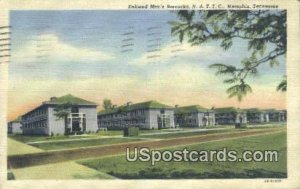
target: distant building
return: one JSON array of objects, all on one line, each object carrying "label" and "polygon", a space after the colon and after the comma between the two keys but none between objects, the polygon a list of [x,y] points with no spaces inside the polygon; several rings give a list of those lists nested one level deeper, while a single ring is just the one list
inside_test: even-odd
[{"label": "distant building", "polygon": [[248,123],[268,123],[270,121],[269,118],[269,113],[267,111],[258,109],[256,108],[253,108],[249,109],[244,109],[244,111],[245,111],[247,115],[247,119]]},{"label": "distant building", "polygon": [[18,118],[14,120],[9,122],[8,125],[8,131],[7,129],[8,134],[21,134],[22,132],[22,126],[20,121],[22,120],[19,118]]},{"label": "distant building", "polygon": [[288,111],[284,110],[268,109],[264,111],[268,112],[269,116],[269,121],[272,122],[283,122],[287,121],[287,112]]},{"label": "distant building", "polygon": [[218,108],[214,109],[215,115],[215,123],[218,125],[224,125],[228,124],[233,125],[237,123],[243,123],[241,124],[247,123],[247,116],[245,111],[232,107],[225,107],[221,108]]},{"label": "distant building", "polygon": [[121,129],[125,127],[136,126],[143,129],[155,129],[170,128],[174,127],[174,108],[170,106],[162,104],[158,102],[154,101],[143,102],[134,104],[128,103],[125,105],[110,109],[111,110],[103,110],[98,113],[98,124],[99,128],[117,129]]},{"label": "distant building", "polygon": [[[23,115],[21,119],[23,134],[28,135],[44,135],[59,134],[80,132],[93,131],[98,131],[97,120],[97,115],[96,104],[92,102],[73,96],[69,94],[61,97],[51,97],[50,101],[45,101],[39,106],[30,111]],[[57,117],[57,112],[58,108],[64,106],[69,108],[64,109],[68,114],[65,118],[61,118]]]},{"label": "distant building", "polygon": [[178,126],[176,125],[183,127],[195,127],[214,126],[215,124],[215,116],[214,111],[204,108],[198,105],[191,105],[193,106],[189,106],[179,107],[175,108],[175,125]]}]

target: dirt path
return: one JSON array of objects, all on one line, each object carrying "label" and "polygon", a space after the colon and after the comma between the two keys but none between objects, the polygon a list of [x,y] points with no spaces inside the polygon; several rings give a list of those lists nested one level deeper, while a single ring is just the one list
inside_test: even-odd
[{"label": "dirt path", "polygon": [[108,156],[121,154],[125,154],[126,148],[143,147],[147,147],[153,149],[175,146],[184,145],[188,145],[196,143],[219,140],[239,138],[241,137],[250,136],[279,132],[286,129],[260,129],[256,130],[252,130],[242,131],[241,132],[227,133],[211,134],[198,136],[186,137],[175,138],[162,140],[158,141],[146,141],[134,142],[101,146],[91,147],[76,149],[56,151],[46,152],[41,152],[33,154],[17,155],[8,156],[8,168],[18,168],[31,166],[52,163],[81,159],[87,158]]}]

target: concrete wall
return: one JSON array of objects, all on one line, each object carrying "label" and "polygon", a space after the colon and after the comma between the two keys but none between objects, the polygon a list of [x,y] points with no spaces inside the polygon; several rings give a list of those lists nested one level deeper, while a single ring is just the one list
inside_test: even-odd
[{"label": "concrete wall", "polygon": [[268,113],[264,113],[264,122],[267,122],[268,124],[269,120],[269,114]]},{"label": "concrete wall", "polygon": [[[97,112],[96,107],[78,106],[79,112],[80,113],[84,113],[86,116],[86,131],[92,131],[96,132],[98,130],[97,117]],[[52,132],[54,135],[59,134],[64,134],[65,132],[65,120],[63,119],[58,119],[55,115],[55,110],[54,112],[55,107],[49,107],[48,111],[49,111],[48,117],[49,123],[49,136]]]},{"label": "concrete wall", "polygon": [[164,112],[170,116],[170,126],[171,128],[175,128],[174,117],[174,110],[167,110]]},{"label": "concrete wall", "polygon": [[[150,109],[149,112],[149,120],[150,122],[149,129],[155,128],[153,129],[158,129],[158,116],[162,115],[161,114],[160,112],[161,110],[159,109]],[[170,119],[170,127],[173,128],[175,127],[174,120],[174,110],[164,109],[165,113],[165,115],[167,115]]]},{"label": "concrete wall", "polygon": [[22,126],[20,122],[9,122],[8,125],[8,133],[11,134],[18,134],[22,133],[22,131],[21,126]]},{"label": "concrete wall", "polygon": [[85,113],[86,115],[86,131],[92,131],[96,132],[98,130],[97,117],[97,112],[96,107],[79,107],[79,113]]},{"label": "concrete wall", "polygon": [[211,112],[210,111],[209,116],[211,119],[211,124],[209,125],[215,126],[216,125],[215,118],[215,113],[213,112]]},{"label": "concrete wall", "polygon": [[[137,126],[144,129],[158,129],[158,116],[161,115],[160,110],[161,109],[142,109],[143,113],[139,110],[135,110],[127,112],[123,112],[122,114],[126,113],[124,114],[126,115],[120,116],[120,113],[114,113],[113,116],[109,115],[99,115],[98,118],[98,126],[99,128],[103,128],[107,127],[109,129],[121,129],[125,127],[132,126]],[[162,109],[165,110],[165,114],[169,116],[170,120],[170,127],[174,127],[174,110]],[[136,120],[139,122],[135,123],[126,123],[126,120],[130,122],[134,120]],[[107,123],[111,123],[109,124],[107,126]]]},{"label": "concrete wall", "polygon": [[118,129],[122,129],[125,127],[136,126],[142,128],[148,129],[150,124],[150,114],[148,110],[144,109],[142,110],[136,110],[124,112],[118,112],[111,114],[102,115],[98,115],[98,126],[99,128]]},{"label": "concrete wall", "polygon": [[[208,113],[208,117],[207,114],[206,116],[207,112],[196,112],[192,113],[189,113],[191,114],[186,116],[187,119],[180,124],[181,123],[177,123],[182,127],[186,126],[191,127],[195,127],[210,126],[214,126],[215,124],[215,116],[213,112]],[[205,123],[203,119],[204,117],[208,119]],[[178,117],[182,117],[181,116],[180,114],[176,116],[178,116]]]},{"label": "concrete wall", "polygon": [[200,126],[204,126],[206,123],[203,122],[203,118],[205,117],[204,113],[199,113],[201,112],[197,113],[198,122],[197,126],[200,127]]},{"label": "concrete wall", "polygon": [[[47,107],[41,107],[43,108],[38,108],[32,111],[28,114],[23,117],[22,115],[22,119],[21,123],[22,125],[22,131],[23,135],[49,135],[48,127],[49,125],[48,120],[48,111]],[[28,124],[33,124],[42,123],[42,122],[47,124],[44,126],[39,126],[29,127]],[[38,115],[36,115],[37,111],[41,110],[42,109],[44,110],[42,114]],[[30,115],[32,116],[29,116]]]},{"label": "concrete wall", "polygon": [[55,107],[49,107],[48,110],[48,124],[47,131],[48,135],[51,135],[52,132],[54,135],[59,134],[64,134],[65,130],[65,120],[63,119],[58,119],[57,115],[56,117],[55,114],[55,110],[54,112]]},{"label": "concrete wall", "polygon": [[247,124],[247,114],[245,113],[238,113],[236,117],[235,123],[238,123]]},{"label": "concrete wall", "polygon": [[[215,116],[213,112],[208,113],[208,116],[205,116],[206,113],[202,112],[198,112],[197,115],[198,124],[197,125],[198,127],[205,126],[214,126],[215,124]],[[204,117],[208,119],[205,123],[203,120],[203,119]]]}]

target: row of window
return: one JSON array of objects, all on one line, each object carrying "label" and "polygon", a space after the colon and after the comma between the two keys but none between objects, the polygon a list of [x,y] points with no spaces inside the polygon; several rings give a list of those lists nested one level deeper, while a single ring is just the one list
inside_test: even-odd
[{"label": "row of window", "polygon": [[33,118],[36,117],[43,115],[46,115],[47,113],[47,109],[43,108],[35,110],[32,112],[31,112],[22,118],[26,120],[27,119]]},{"label": "row of window", "polygon": [[119,125],[123,125],[128,124],[126,125],[135,124],[145,124],[146,119],[145,121],[145,119],[140,119],[138,120],[130,120],[114,121],[100,121],[99,124],[104,126]]},{"label": "row of window", "polygon": [[143,110],[136,110],[127,112],[113,113],[115,114],[102,115],[101,118],[102,119],[114,118],[118,118],[130,116],[141,116],[145,115],[145,110],[141,109]]},{"label": "row of window", "polygon": [[47,128],[47,120],[42,121],[36,122],[25,124],[24,123],[23,128],[27,129],[31,129],[36,128],[34,129],[39,128]]},{"label": "row of window", "polygon": [[46,115],[42,115],[38,117],[34,117],[30,119],[22,119],[22,122],[26,124],[27,123],[35,122],[42,121],[47,119],[47,116]]},{"label": "row of window", "polygon": [[228,114],[226,115],[215,115],[216,120],[217,118],[224,119],[233,119],[236,117],[233,115]]}]

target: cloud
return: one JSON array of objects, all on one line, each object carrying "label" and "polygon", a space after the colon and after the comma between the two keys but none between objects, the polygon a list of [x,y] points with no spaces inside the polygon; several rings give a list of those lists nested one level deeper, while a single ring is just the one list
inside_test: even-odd
[{"label": "cloud", "polygon": [[173,65],[166,69],[162,70],[157,70],[151,75],[155,76],[150,79],[148,84],[155,86],[159,86],[163,88],[170,88],[170,87],[178,89],[201,90],[205,88],[210,88],[210,85],[215,85],[219,82],[215,75],[211,73],[205,68],[201,67],[200,65],[194,64],[183,63],[179,63]]},{"label": "cloud", "polygon": [[164,47],[159,51],[153,52],[149,52],[145,53],[141,56],[129,63],[133,65],[144,66],[152,64],[156,62],[158,62],[161,64],[165,64],[170,62],[175,59],[174,58],[175,56],[180,57],[181,60],[186,60],[197,59],[206,60],[214,58],[215,61],[219,56],[220,58],[220,52],[216,47],[208,45],[202,46],[192,46],[188,43],[184,42],[182,44],[175,42],[169,44]]},{"label": "cloud", "polygon": [[73,62],[79,62],[86,63],[98,61],[97,62],[107,61],[113,59],[114,57],[113,55],[102,51],[86,48],[88,47],[80,47],[74,46],[63,41],[59,39],[59,37],[53,34],[44,34],[39,36],[38,36],[31,41],[20,47],[13,52],[12,62],[19,63],[45,62],[49,63],[54,62],[66,62],[64,61]]}]

